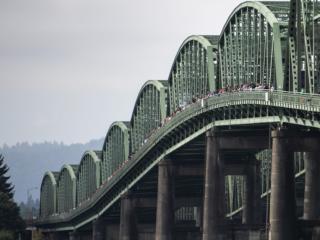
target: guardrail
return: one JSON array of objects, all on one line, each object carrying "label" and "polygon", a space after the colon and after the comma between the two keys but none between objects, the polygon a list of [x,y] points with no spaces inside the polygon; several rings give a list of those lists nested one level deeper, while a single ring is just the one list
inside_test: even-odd
[{"label": "guardrail", "polygon": [[305,110],[311,110],[320,113],[320,94],[308,94],[279,91],[252,90],[254,91],[247,91],[233,92],[213,95],[199,100],[196,102],[186,106],[184,110],[176,113],[175,116],[169,116],[172,118],[160,128],[154,131],[154,132],[134,155],[133,155],[131,160],[126,162],[118,171],[113,178],[104,185],[101,185],[89,200],[82,202],[81,205],[67,213],[56,214],[51,216],[39,219],[39,222],[44,221],[52,221],[57,222],[63,220],[68,217],[75,216],[82,213],[92,206],[105,194],[126,174],[164,137],[183,122],[200,114],[215,108],[244,104],[255,104],[275,106],[279,107],[295,108]]}]

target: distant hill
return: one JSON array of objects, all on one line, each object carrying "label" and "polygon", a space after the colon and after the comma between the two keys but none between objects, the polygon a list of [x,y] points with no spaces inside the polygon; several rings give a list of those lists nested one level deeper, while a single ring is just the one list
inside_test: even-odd
[{"label": "distant hill", "polygon": [[39,188],[31,191],[32,195],[34,199],[39,198],[40,186],[43,175],[47,170],[59,171],[63,164],[67,163],[71,163],[75,164],[79,163],[82,155],[87,150],[98,150],[102,149],[103,141],[105,139],[99,139],[97,140],[92,140],[85,144],[76,144],[66,145],[62,143],[52,142],[35,143],[31,144],[27,143],[19,143],[11,147],[6,146],[0,147],[0,154],[4,154],[5,160],[10,169],[9,173],[11,176],[10,180],[15,186],[15,193],[14,197],[17,202],[26,201],[27,199],[27,190],[35,187]]}]

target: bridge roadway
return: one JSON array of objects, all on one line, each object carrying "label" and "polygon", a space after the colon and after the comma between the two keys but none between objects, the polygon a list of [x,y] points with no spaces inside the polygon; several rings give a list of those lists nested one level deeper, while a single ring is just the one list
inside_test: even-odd
[{"label": "bridge roadway", "polygon": [[[269,127],[281,126],[291,132],[297,129],[312,135],[310,129],[318,129],[320,125],[320,95],[303,94],[274,91],[249,91],[244,92],[226,93],[219,96],[212,96],[192,104],[177,114],[161,128],[154,132],[140,150],[133,155],[131,160],[124,164],[118,174],[94,193],[90,200],[70,212],[48,217],[39,222],[39,226],[45,230],[48,226],[48,231],[69,231],[84,228],[91,222],[102,217],[106,221],[116,222],[120,221],[120,202],[129,190],[141,206],[140,214],[143,222],[154,221],[157,190],[157,165],[169,158],[176,169],[176,202],[175,208],[182,206],[200,206],[203,192],[204,169],[213,169],[204,166],[204,158],[211,158],[210,154],[205,155],[205,134],[215,129],[219,132],[219,148],[224,151],[227,166],[226,175],[244,175],[248,157],[260,150],[269,148]],[[165,180],[158,179],[160,191],[166,191],[161,189]],[[294,149],[301,151],[300,143],[295,145]],[[309,146],[320,143],[318,139]],[[292,201],[291,197],[282,196],[283,198]],[[164,192],[159,192],[160,196],[164,196]],[[214,176],[213,172],[205,174]],[[208,191],[214,193],[218,190],[213,190]],[[306,139],[305,141],[314,141]]]},{"label": "bridge roadway", "polygon": [[[296,4],[297,0],[289,2],[245,2],[236,7],[227,20],[219,36],[190,36],[182,44],[174,60],[167,80],[150,80],[145,83],[138,94],[130,121],[113,123],[108,130],[102,150],[85,151],[78,166],[65,164],[59,172],[48,171],[41,182],[40,217],[36,225],[47,239],[114,239],[129,240],[134,239],[179,240],[199,239],[206,240],[227,239],[276,240],[315,239],[320,238],[319,220],[320,216],[320,164],[317,160],[320,149],[320,70],[319,62],[320,17],[314,17],[320,12],[318,3],[313,6],[314,13],[309,12],[310,4]],[[303,20],[297,20],[297,11],[302,11]],[[310,29],[315,40],[310,42]],[[295,29],[300,25],[306,26],[302,29]]]}]

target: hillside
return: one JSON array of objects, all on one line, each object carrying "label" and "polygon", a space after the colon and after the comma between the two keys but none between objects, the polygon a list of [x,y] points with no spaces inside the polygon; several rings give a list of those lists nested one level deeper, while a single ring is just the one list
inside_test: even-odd
[{"label": "hillside", "polygon": [[14,198],[18,202],[27,200],[27,190],[37,187],[37,189],[31,191],[34,199],[39,198],[40,186],[43,175],[47,170],[59,171],[62,165],[66,163],[79,163],[83,152],[87,150],[102,149],[103,139],[98,140],[92,140],[85,144],[76,144],[66,145],[62,143],[53,142],[36,143],[32,144],[26,143],[19,143],[11,147],[6,146],[0,147],[0,154],[4,154],[5,160],[10,169],[9,173],[11,176],[11,181],[15,187],[15,194]]}]

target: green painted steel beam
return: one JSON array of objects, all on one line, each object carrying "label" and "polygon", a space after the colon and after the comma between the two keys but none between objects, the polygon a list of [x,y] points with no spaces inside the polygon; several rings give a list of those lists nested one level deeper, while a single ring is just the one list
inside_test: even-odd
[{"label": "green painted steel beam", "polygon": [[119,167],[122,164],[128,159],[130,152],[130,131],[131,131],[129,122],[125,122],[117,121],[112,124],[109,128],[104,141],[102,156],[103,154],[101,172],[101,179],[103,184],[107,183],[106,182]]},{"label": "green painted steel beam", "polygon": [[166,102],[167,96],[167,81],[151,80],[144,84],[139,92],[133,111],[131,119],[131,151],[135,152],[139,149],[141,145],[145,144],[146,139],[152,130],[160,127],[167,115],[167,109],[168,103]]},{"label": "green painted steel beam", "polygon": [[57,212],[60,213],[66,212],[71,210],[76,207],[76,181],[77,183],[75,168],[68,164],[65,164],[61,169],[58,177],[57,184]]},{"label": "green painted steel beam", "polygon": [[169,110],[170,114],[176,111],[180,106],[180,108],[189,103],[195,98],[202,97],[217,89],[217,63],[215,59],[217,58],[217,36],[195,36],[197,35],[189,37],[183,42],[174,59],[168,79],[169,89]]},{"label": "green painted steel beam", "polygon": [[95,151],[86,151],[83,155],[80,162],[77,174],[77,187],[76,185],[77,193],[77,205],[81,204],[85,201],[87,201],[100,185],[100,173],[101,175],[100,167],[101,161],[97,155]]},{"label": "green painted steel beam", "polygon": [[58,174],[59,173],[55,172],[47,171],[44,175],[41,185],[40,194],[40,217],[46,217],[56,213],[57,211],[57,205],[56,198],[57,200],[56,191],[57,183],[56,178]]}]

